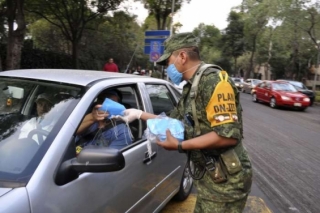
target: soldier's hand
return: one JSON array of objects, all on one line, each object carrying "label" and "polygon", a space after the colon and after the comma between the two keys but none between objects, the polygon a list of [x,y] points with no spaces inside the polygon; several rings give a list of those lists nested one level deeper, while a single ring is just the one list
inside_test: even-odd
[{"label": "soldier's hand", "polygon": [[158,145],[163,147],[164,149],[169,150],[177,150],[178,145],[179,141],[175,138],[172,135],[169,129],[167,129],[166,132],[166,140],[164,141],[157,140],[157,142],[156,142]]}]

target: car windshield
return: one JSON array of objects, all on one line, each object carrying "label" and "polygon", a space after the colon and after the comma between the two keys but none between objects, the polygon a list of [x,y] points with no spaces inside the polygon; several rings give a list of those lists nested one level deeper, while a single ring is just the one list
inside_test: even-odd
[{"label": "car windshield", "polygon": [[80,97],[81,88],[73,86],[56,83],[16,79],[0,78],[0,186],[5,187],[4,183],[15,183],[26,184],[48,148],[63,121],[67,117],[71,107],[74,107]]},{"label": "car windshield", "polygon": [[290,85],[291,84],[298,89],[308,89],[304,84],[300,82],[290,81]]},{"label": "car windshield", "polygon": [[255,85],[256,85],[262,81],[260,80],[252,80],[252,84]]},{"label": "car windshield", "polygon": [[280,91],[296,92],[297,92],[297,91],[294,86],[290,85],[292,84],[284,83],[274,83],[272,84],[273,90]]},{"label": "car windshield", "polygon": [[239,83],[241,83],[243,81],[239,78],[232,78],[233,81]]}]

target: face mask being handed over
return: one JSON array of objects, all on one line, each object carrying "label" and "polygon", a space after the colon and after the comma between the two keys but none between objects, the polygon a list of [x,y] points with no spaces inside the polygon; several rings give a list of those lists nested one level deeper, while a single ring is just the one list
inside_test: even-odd
[{"label": "face mask being handed over", "polygon": [[167,68],[167,73],[169,77],[174,84],[179,85],[182,81],[183,74],[182,76],[182,74],[195,67],[196,66],[200,65],[198,64],[188,69],[182,73],[181,73],[176,69],[175,64],[176,61],[178,57],[177,57],[174,62],[175,63],[170,64]]}]

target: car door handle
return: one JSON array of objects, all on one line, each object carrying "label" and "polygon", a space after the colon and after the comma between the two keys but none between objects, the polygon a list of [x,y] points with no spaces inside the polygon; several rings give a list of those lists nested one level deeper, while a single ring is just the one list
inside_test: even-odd
[{"label": "car door handle", "polygon": [[148,152],[145,152],[145,157],[143,161],[143,163],[147,164],[151,163],[151,160],[155,158],[157,154],[156,152],[153,152],[150,157]]}]

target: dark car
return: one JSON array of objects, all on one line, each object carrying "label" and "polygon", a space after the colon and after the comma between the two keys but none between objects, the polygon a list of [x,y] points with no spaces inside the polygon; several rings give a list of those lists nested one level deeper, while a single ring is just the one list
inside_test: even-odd
[{"label": "dark car", "polygon": [[313,91],[308,89],[302,82],[289,80],[284,80],[280,79],[276,81],[285,81],[289,83],[295,87],[298,91],[306,95],[310,98],[310,106],[312,106],[314,102],[315,98],[315,95]]}]

